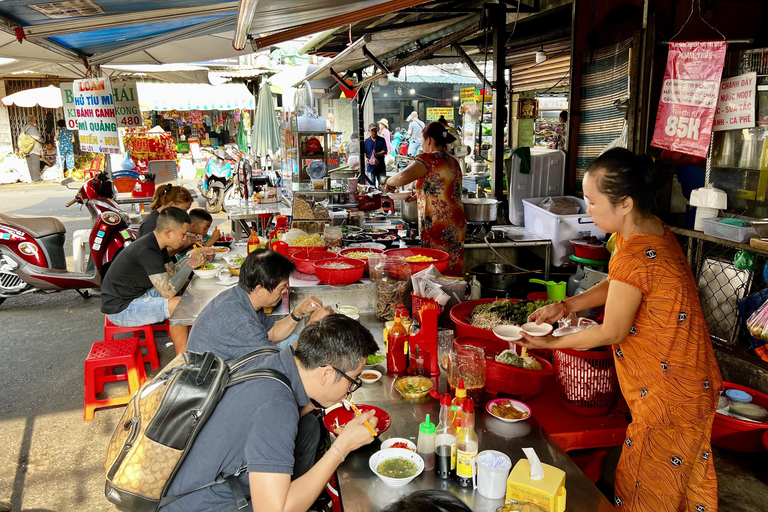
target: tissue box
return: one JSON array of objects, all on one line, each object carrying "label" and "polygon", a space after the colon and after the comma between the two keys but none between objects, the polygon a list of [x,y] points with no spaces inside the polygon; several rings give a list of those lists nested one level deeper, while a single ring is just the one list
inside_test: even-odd
[{"label": "tissue box", "polygon": [[566,504],[565,472],[553,466],[542,463],[544,470],[544,477],[540,480],[531,480],[530,475],[530,462],[524,458],[519,460],[511,472],[507,480],[506,501],[514,500],[518,502],[534,504],[551,512],[564,512]]}]

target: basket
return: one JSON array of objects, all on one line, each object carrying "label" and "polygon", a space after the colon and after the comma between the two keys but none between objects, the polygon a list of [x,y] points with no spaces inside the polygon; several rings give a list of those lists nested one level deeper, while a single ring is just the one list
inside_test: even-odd
[{"label": "basket", "polygon": [[[340,250],[339,255],[342,256],[347,257],[347,254],[355,252],[363,252],[377,254],[383,254],[384,251],[380,249],[370,248],[348,248]],[[361,259],[359,260],[365,263],[365,272],[367,273],[369,269],[368,261],[366,257],[366,259]],[[350,258],[353,259],[357,259],[359,258]]]},{"label": "basket", "polygon": [[337,257],[335,253],[328,251],[315,251],[309,250],[295,253],[289,257],[295,264],[298,271],[304,274],[314,275],[315,273],[314,263],[320,260]]},{"label": "basket", "polygon": [[316,252],[321,251],[325,252],[325,246],[290,246],[290,244],[287,248],[287,255],[289,258],[298,253],[303,252]]},{"label": "basket", "polygon": [[[363,276],[365,268],[365,263],[360,260],[340,257],[338,258],[329,258],[314,262],[315,274],[322,281],[330,285],[341,286],[350,284],[360,280]],[[337,269],[331,268],[326,268],[323,266],[331,263],[345,263],[353,266],[350,268]]]},{"label": "basket", "polygon": [[133,190],[133,197],[152,197],[155,192],[155,182],[140,182],[140,191]]},{"label": "basket", "polygon": [[[432,391],[434,384],[432,380],[426,377],[418,376],[410,376],[399,379],[394,383],[397,390],[404,399],[419,399],[424,397]],[[417,393],[409,393],[404,391],[403,389],[407,384],[425,386],[430,387],[426,391],[422,391]]]},{"label": "basket", "polygon": [[332,512],[343,512],[343,509],[339,490],[335,472],[331,476],[330,480],[326,485],[326,489],[331,500],[332,506]]},{"label": "basket", "polygon": [[414,317],[421,311],[422,306],[430,303],[436,305],[434,306],[442,312],[442,307],[434,300],[415,295],[414,292],[411,292],[412,303],[411,312],[411,316]]},{"label": "basket", "polygon": [[355,199],[358,205],[358,209],[361,211],[366,211],[375,210],[381,208],[381,195],[377,195],[373,197],[370,197],[366,195],[356,195]]},{"label": "basket", "polygon": [[748,243],[751,238],[757,236],[756,230],[751,226],[740,227],[721,222],[723,218],[703,218],[704,234],[718,238],[720,238],[739,243]]},{"label": "basket", "polygon": [[586,416],[598,416],[607,414],[614,405],[618,391],[618,383],[612,351],[581,351],[570,349],[554,350],[554,357],[557,381],[560,391],[561,404],[567,409],[579,415]]},{"label": "basket", "polygon": [[139,180],[134,178],[124,177],[119,177],[114,179],[113,183],[116,190],[120,193],[131,193],[134,189],[136,184]]}]

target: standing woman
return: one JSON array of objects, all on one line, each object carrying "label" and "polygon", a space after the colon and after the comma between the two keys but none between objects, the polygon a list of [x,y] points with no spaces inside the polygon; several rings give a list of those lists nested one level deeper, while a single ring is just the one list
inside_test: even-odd
[{"label": "standing woman", "polygon": [[593,161],[584,177],[583,188],[593,222],[604,233],[616,233],[616,252],[609,263],[609,279],[582,294],[540,309],[531,315],[532,321],[552,323],[571,313],[605,304],[604,324],[568,336],[536,338],[524,334],[520,343],[531,348],[569,348],[586,349],[611,345],[622,393],[630,408],[633,420],[629,427],[616,473],[614,504],[622,510],[636,512],[717,511],[717,486],[710,443],[711,432],[722,381],[699,300],[693,275],[673,233],[651,211],[655,196],[663,183],[650,158],[637,156],[625,149],[611,149]]},{"label": "standing woman", "polygon": [[398,186],[403,186],[416,181],[416,197],[408,200],[418,200],[419,222],[419,233],[425,247],[442,250],[451,255],[445,272],[450,276],[463,276],[463,259],[466,219],[461,201],[462,183],[462,175],[459,163],[447,153],[446,146],[456,140],[443,125],[437,122],[431,122],[422,131],[422,146],[424,153],[415,156],[413,163],[388,180],[385,192],[394,192]]},{"label": "standing woman", "polygon": [[74,171],[75,167],[73,148],[73,132],[67,129],[65,120],[61,119],[57,121],[57,130],[56,139],[58,148],[57,159],[57,164],[66,178],[68,172]]},{"label": "standing woman", "polygon": [[378,121],[379,131],[379,136],[383,138],[386,144],[388,153],[394,155],[393,147],[391,141],[391,135],[388,129],[388,121],[386,118],[382,118],[382,119]]},{"label": "standing woman", "polygon": [[159,214],[164,208],[171,206],[178,207],[186,212],[191,207],[193,200],[192,196],[188,189],[184,187],[167,184],[156,189],[151,206],[152,212],[144,219],[139,228],[139,237],[149,233],[153,232],[156,226]]}]

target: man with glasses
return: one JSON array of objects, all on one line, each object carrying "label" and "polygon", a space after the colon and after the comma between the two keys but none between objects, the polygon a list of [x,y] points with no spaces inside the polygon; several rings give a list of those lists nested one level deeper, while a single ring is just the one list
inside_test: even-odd
[{"label": "man with glasses", "polygon": [[[371,411],[351,420],[320,459],[315,462],[315,455],[321,435],[320,423],[310,412],[314,402],[325,408],[338,404],[361,385],[360,378],[367,356],[376,352],[378,347],[371,333],[357,321],[334,313],[305,328],[300,335],[295,349],[288,347],[277,354],[261,357],[247,364],[242,371],[257,368],[268,368],[284,374],[290,382],[290,388],[277,380],[269,378],[255,379],[228,389],[198,436],[170,486],[168,496],[180,495],[213,481],[219,475],[235,475],[245,496],[259,504],[252,508],[260,512],[307,511],[319,496],[332,475],[350,452],[371,442],[373,438],[363,423],[367,420],[375,427],[376,419]],[[227,511],[235,502],[231,488],[225,484],[218,484],[191,493],[161,508],[161,512]]]},{"label": "man with glasses", "polygon": [[[154,231],[126,246],[115,259],[103,279],[101,290],[102,304],[101,310],[113,324],[126,327],[141,326],[163,321],[171,316],[180,299],[176,295],[187,282],[193,269],[202,265],[213,250],[207,249],[202,252],[193,252],[189,257],[172,264],[167,251],[177,249],[183,245],[188,235],[190,217],[184,210],[171,206],[160,211]],[[169,332],[177,354],[185,351],[189,331],[186,326],[171,326]]]}]

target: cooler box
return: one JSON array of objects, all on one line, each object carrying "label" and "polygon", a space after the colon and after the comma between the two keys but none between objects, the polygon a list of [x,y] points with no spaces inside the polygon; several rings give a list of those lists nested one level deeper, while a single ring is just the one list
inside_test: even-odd
[{"label": "cooler box", "polygon": [[533,197],[560,196],[563,192],[566,157],[564,151],[545,148],[531,148],[531,171],[528,175],[520,173],[520,165],[521,161],[518,156],[514,156],[509,159],[510,171],[508,175],[509,219],[512,224],[519,226],[525,225],[525,212],[522,200]]},{"label": "cooler box", "polygon": [[568,241],[586,236],[596,236],[600,238],[606,237],[595,225],[590,216],[586,214],[587,207],[583,199],[571,196],[550,196],[554,197],[565,197],[579,204],[581,212],[571,215],[556,215],[538,206],[546,197],[523,199],[525,218],[525,228],[547,238],[552,241],[552,250],[551,265],[561,266],[570,262],[569,256],[574,253],[574,248]]}]

